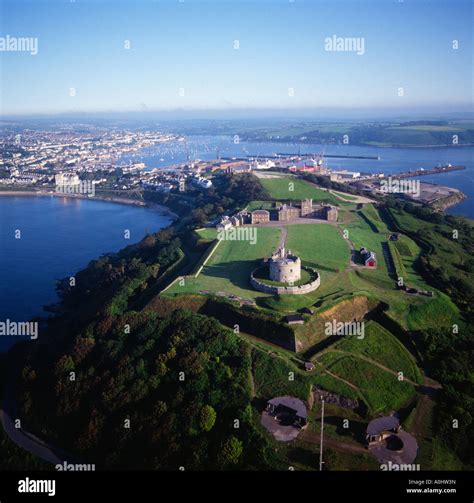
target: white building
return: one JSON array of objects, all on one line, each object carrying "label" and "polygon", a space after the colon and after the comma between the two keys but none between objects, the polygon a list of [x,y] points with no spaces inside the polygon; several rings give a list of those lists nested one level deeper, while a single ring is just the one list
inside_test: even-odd
[{"label": "white building", "polygon": [[255,162],[251,167],[256,170],[264,170],[273,168],[276,166],[274,162],[271,160],[267,160],[262,162],[256,161]]},{"label": "white building", "polygon": [[55,181],[56,185],[66,185],[71,186],[78,185],[80,184],[80,180],[78,175],[74,173],[59,173],[55,175]]}]

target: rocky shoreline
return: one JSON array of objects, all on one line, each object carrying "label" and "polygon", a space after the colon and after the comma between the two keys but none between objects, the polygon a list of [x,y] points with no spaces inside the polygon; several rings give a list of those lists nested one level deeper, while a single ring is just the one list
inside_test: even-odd
[{"label": "rocky shoreline", "polygon": [[434,211],[443,212],[449,208],[454,206],[467,199],[469,197],[461,191],[459,191],[446,197],[438,200],[432,203],[431,206]]}]

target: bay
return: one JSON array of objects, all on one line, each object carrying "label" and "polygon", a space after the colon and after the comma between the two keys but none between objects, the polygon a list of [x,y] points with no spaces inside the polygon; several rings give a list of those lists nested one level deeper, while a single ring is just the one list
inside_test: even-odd
[{"label": "bay", "polygon": [[333,145],[261,142],[248,142],[240,141],[234,136],[212,135],[194,135],[186,137],[186,141],[166,143],[145,149],[139,153],[123,157],[122,162],[137,161],[145,162],[147,169],[161,168],[195,159],[208,160],[224,157],[266,156],[278,153],[347,155],[354,156],[379,156],[380,160],[372,159],[356,159],[326,158],[326,165],[333,169],[345,169],[358,172],[393,174],[421,168],[428,169],[442,165],[462,165],[467,168],[463,171],[455,171],[432,176],[425,176],[418,178],[422,181],[448,186],[462,190],[469,198],[448,209],[448,213],[474,218],[474,147],[406,148],[389,148],[346,145]]},{"label": "bay", "polygon": [[[115,252],[143,238],[146,233],[155,232],[171,223],[170,218],[153,209],[99,201],[56,197],[2,196],[0,200],[0,320],[26,321],[32,317],[47,315],[41,306],[56,302],[58,298],[55,288],[56,280],[71,276],[84,267],[92,260],[108,252]],[[1,336],[0,341],[0,351],[11,345],[13,337]],[[130,230],[130,239],[125,238],[125,230]],[[16,231],[20,231],[20,239],[15,238]]]}]

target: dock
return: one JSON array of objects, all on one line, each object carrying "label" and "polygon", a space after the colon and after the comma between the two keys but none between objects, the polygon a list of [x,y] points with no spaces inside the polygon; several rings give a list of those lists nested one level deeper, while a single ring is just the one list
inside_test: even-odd
[{"label": "dock", "polygon": [[403,178],[423,176],[434,175],[448,172],[465,170],[467,168],[464,166],[453,166],[449,165],[445,166],[437,167],[430,169],[425,170],[421,168],[419,170],[403,172],[392,175],[391,174],[392,178]]}]

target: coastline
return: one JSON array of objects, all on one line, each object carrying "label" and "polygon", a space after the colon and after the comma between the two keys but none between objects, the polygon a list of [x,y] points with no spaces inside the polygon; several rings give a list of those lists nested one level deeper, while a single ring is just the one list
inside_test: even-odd
[{"label": "coastline", "polygon": [[133,199],[114,197],[109,197],[95,196],[91,197],[78,194],[69,194],[52,192],[32,191],[23,190],[19,191],[0,191],[0,196],[10,196],[31,197],[35,196],[44,197],[65,197],[75,199],[82,199],[94,201],[98,201],[136,206],[158,210],[168,217],[173,221],[178,220],[179,216],[166,206],[155,203],[140,201]]},{"label": "coastline", "polygon": [[[444,212],[448,209],[453,207],[467,199],[469,199],[467,195],[461,191],[455,193],[448,196],[435,201],[430,205],[432,210]],[[464,218],[468,218],[466,215]]]},{"label": "coastline", "polygon": [[[432,144],[434,145],[426,144],[415,145],[405,144],[376,144],[378,145],[367,143],[355,143],[351,146],[366,148],[383,148],[388,149],[392,148],[397,149],[411,149],[450,148],[456,149],[466,147],[474,147],[474,143],[452,144]],[[241,139],[241,142],[254,143],[262,144],[263,143],[286,144],[298,146],[305,145],[313,145],[317,144],[325,147],[334,146],[345,146],[340,143],[320,143],[313,141],[303,141],[287,140],[265,139]]]}]

